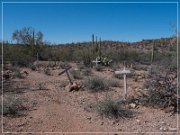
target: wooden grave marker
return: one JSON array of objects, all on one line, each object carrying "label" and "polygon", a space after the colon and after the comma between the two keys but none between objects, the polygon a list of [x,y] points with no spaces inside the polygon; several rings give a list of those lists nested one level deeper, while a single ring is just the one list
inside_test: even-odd
[{"label": "wooden grave marker", "polygon": [[98,63],[102,62],[98,60],[97,61],[97,57],[96,60],[95,60],[91,62],[96,63],[96,68],[98,65]]},{"label": "wooden grave marker", "polygon": [[65,73],[66,73],[67,76],[70,83],[71,85],[73,83],[68,72],[68,70],[72,68],[73,67],[67,67],[69,68],[64,68],[66,69],[57,75],[61,75]]},{"label": "wooden grave marker", "polygon": [[131,70],[126,70],[125,65],[123,70],[115,71],[115,74],[119,75],[117,74],[123,74],[124,78],[124,98],[126,101],[127,97],[127,85],[126,74],[132,73],[129,71]]}]

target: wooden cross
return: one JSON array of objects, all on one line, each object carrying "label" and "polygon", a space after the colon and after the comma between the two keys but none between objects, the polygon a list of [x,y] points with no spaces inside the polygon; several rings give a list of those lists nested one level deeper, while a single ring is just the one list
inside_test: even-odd
[{"label": "wooden cross", "polygon": [[120,71],[115,71],[115,74],[123,74],[124,78],[124,97],[125,101],[127,97],[127,87],[126,74],[132,73],[129,71],[131,70],[126,70],[124,65],[124,69]]},{"label": "wooden cross", "polygon": [[99,62],[100,62],[102,61],[98,61],[96,57],[96,60],[91,62],[96,63],[96,67],[97,67]]},{"label": "wooden cross", "polygon": [[66,69],[57,75],[62,75],[62,74],[66,73],[67,76],[70,83],[71,85],[72,83],[72,81],[68,72],[68,70],[72,68],[73,67],[67,67],[69,68],[64,68]]}]

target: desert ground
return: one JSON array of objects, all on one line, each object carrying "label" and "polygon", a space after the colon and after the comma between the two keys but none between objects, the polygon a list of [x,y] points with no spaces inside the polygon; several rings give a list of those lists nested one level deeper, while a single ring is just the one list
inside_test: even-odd
[{"label": "desert ground", "polygon": [[[97,104],[107,98],[115,100],[117,102],[121,103],[124,93],[123,78],[115,78],[114,71],[111,67],[104,67],[100,70],[96,70],[95,67],[91,68],[82,68],[82,64],[73,62],[67,64],[73,68],[68,71],[73,82],[78,82],[76,83],[82,87],[71,92],[69,90],[69,81],[66,73],[59,75],[58,74],[65,70],[63,67],[64,62],[59,62],[56,66],[50,67],[50,62],[43,62],[39,61],[39,66],[34,70],[27,68],[22,68],[18,67],[20,74],[19,76],[15,75],[15,69],[10,65],[4,65],[5,69],[3,73],[10,72],[11,76],[3,81],[3,87],[4,85],[3,93],[3,97],[4,105],[6,99],[13,97],[21,101],[22,105],[25,109],[16,115],[3,115],[1,119],[3,123],[3,133],[13,132],[19,134],[22,132],[29,132],[29,134],[49,134],[52,132],[59,134],[107,134],[111,135],[124,134],[128,132],[132,134],[171,134],[173,135],[178,134],[179,125],[177,128],[177,123],[179,120],[178,114],[172,112],[171,108],[161,109],[163,108],[156,108],[142,105],[138,99],[144,93],[147,91],[143,86],[145,82],[148,71],[149,65],[146,65],[145,68],[139,68],[127,67],[127,69],[133,70],[136,77],[127,76],[127,89],[128,93],[127,97],[128,102],[122,105],[128,110],[127,115],[118,118],[108,117],[100,114],[97,110]],[[92,77],[99,77],[108,80],[115,80],[116,85],[109,86],[107,90],[93,92],[84,86],[84,81]],[[72,69],[79,72],[80,77],[73,77]],[[123,69],[123,65],[119,65],[119,69]],[[48,71],[45,72],[45,67],[48,67]],[[137,67],[140,65],[134,65]],[[17,102],[15,100],[11,102]],[[135,99],[133,100],[128,100],[129,99]]]}]

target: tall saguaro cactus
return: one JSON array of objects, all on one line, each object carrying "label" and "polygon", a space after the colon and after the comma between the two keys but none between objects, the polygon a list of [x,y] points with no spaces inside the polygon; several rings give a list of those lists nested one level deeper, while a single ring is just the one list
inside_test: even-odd
[{"label": "tall saguaro cactus", "polygon": [[152,46],[151,59],[151,65],[153,63],[154,59],[154,51],[155,45],[154,40]]},{"label": "tall saguaro cactus", "polygon": [[99,57],[101,62],[101,39],[100,37],[99,42],[98,52],[99,54],[98,53]]},{"label": "tall saguaro cactus", "polygon": [[94,34],[92,34],[92,59],[94,55]]},{"label": "tall saguaro cactus", "polygon": [[97,53],[98,50],[98,46],[97,35],[96,37],[96,42],[95,40],[96,44],[96,45],[95,49]]}]

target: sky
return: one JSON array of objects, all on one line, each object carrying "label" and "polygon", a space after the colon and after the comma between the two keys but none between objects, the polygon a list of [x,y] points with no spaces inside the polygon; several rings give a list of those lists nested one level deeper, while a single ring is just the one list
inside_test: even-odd
[{"label": "sky", "polygon": [[3,3],[3,40],[7,40],[12,43],[12,34],[15,30],[20,29],[24,27],[33,27],[37,32],[40,31],[44,34],[44,40],[48,41],[52,43],[67,43],[78,42],[91,41],[91,35],[94,34],[99,38],[99,37],[103,40],[108,40],[123,41],[132,42],[139,41],[143,39],[150,39],[173,36],[175,33],[173,30],[172,25],[177,25],[177,3]]}]

